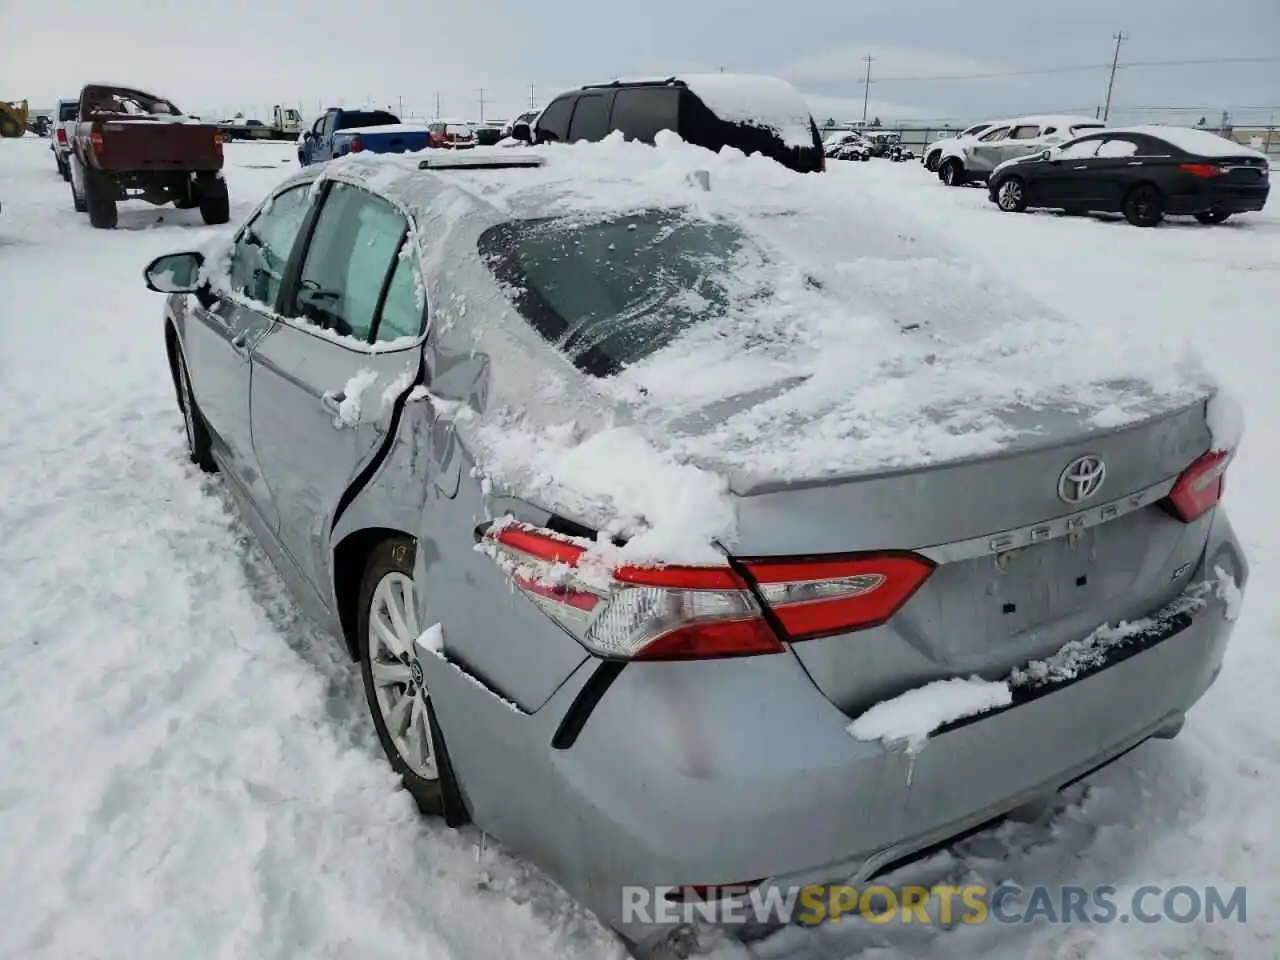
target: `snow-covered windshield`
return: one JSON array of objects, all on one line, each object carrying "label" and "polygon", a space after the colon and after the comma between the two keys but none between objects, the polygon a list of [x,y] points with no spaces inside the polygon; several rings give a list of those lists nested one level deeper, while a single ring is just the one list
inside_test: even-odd
[{"label": "snow-covered windshield", "polygon": [[338,128],[343,130],[358,129],[387,125],[396,125],[400,123],[399,118],[385,111],[353,111],[341,113]]},{"label": "snow-covered windshield", "polygon": [[488,229],[479,240],[480,252],[526,321],[585,372],[604,378],[658,351],[697,323],[724,315],[730,302],[729,278],[738,259],[748,253],[746,237],[731,225],[690,218],[678,210],[640,212],[587,223],[566,218],[516,221]]}]

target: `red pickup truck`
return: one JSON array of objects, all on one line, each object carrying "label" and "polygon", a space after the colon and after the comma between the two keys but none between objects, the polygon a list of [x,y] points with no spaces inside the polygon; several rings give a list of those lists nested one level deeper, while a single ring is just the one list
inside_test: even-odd
[{"label": "red pickup truck", "polygon": [[87,85],[81,92],[71,151],[71,188],[76,211],[87,212],[94,228],[114,228],[117,221],[117,201],[136,198],[158,205],[172,202],[179,209],[199,208],[205,224],[221,224],[229,221],[229,199],[223,173],[223,147],[218,127],[186,117],[173,103],[136,89],[104,85]]}]

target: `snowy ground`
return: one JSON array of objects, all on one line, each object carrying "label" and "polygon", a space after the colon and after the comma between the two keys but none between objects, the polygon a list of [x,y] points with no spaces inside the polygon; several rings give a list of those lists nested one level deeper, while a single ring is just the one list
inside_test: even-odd
[{"label": "snowy ground", "polygon": [[[126,204],[116,232],[92,231],[57,175],[45,140],[0,141],[0,580],[0,769],[0,957],[96,957],[591,958],[620,956],[616,943],[535,869],[487,847],[473,830],[456,833],[417,817],[378,753],[355,672],[333,642],[306,627],[258,549],[249,542],[218,482],[188,466],[159,333],[159,298],[141,285],[141,268],[156,253],[197,243],[207,232],[196,213]],[[1147,231],[1100,220],[999,214],[978,190],[947,190],[915,164],[835,164],[831,189],[873,190],[907,206],[1032,292],[1101,325],[1142,325],[1154,337],[1192,334],[1244,404],[1249,428],[1229,478],[1228,507],[1255,568],[1226,669],[1175,742],[1151,744],[1066,794],[1050,818],[986,832],[893,878],[902,882],[1248,885],[1248,924],[928,929],[849,922],[815,931],[787,930],[754,949],[772,960],[898,960],[902,958],[1271,957],[1280,954],[1275,793],[1280,784],[1280,746],[1274,692],[1280,630],[1280,516],[1270,495],[1280,468],[1275,422],[1280,403],[1272,326],[1280,300],[1280,208],[1209,229],[1189,221]],[[227,151],[234,220],[291,168],[292,145],[232,144]]]}]

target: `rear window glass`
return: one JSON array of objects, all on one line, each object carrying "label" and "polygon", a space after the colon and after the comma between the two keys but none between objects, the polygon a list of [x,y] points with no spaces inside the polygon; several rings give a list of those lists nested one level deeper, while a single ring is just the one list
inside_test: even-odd
[{"label": "rear window glass", "polygon": [[679,211],[647,211],[591,223],[560,219],[517,221],[490,228],[479,238],[480,253],[524,319],[543,337],[589,374],[605,378],[652,354],[701,321],[724,315],[730,303],[729,279],[748,242],[742,232],[726,224],[690,219]]},{"label": "rear window glass", "polygon": [[131,117],[170,116],[181,116],[181,111],[170,102],[140,91],[117,88],[87,88],[84,93],[84,102],[87,115],[105,115]]},{"label": "rear window glass", "polygon": [[61,122],[76,119],[78,112],[78,103],[74,102],[60,104],[58,120]]},{"label": "rear window glass", "polygon": [[355,129],[385,125],[394,125],[400,122],[398,118],[389,113],[381,111],[369,111],[357,113],[345,113],[341,115],[338,129]]}]

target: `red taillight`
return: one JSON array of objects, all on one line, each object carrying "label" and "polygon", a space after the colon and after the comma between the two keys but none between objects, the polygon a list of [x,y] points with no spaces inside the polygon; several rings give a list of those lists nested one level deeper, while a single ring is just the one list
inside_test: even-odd
[{"label": "red taillight", "polygon": [[595,561],[583,542],[522,524],[508,524],[487,535],[497,561],[521,590],[588,648],[603,656],[642,660],[702,659],[775,653],[784,649],[756,593],[791,640],[796,641],[869,628],[885,622],[907,601],[935,569],[930,561],[911,553],[885,553],[794,560],[752,559],[743,564],[751,584],[732,566],[621,566],[610,570]]},{"label": "red taillight", "polygon": [[901,608],[932,573],[935,564],[915,554],[894,552],[794,561],[762,560],[743,561],[748,573],[758,585],[762,596],[792,640],[802,640],[865,629],[882,624]]},{"label": "red taillight", "polygon": [[1230,451],[1217,450],[1207,453],[1196,460],[1179,476],[1168,496],[1167,502],[1179,519],[1189,523],[1201,516],[1221,500],[1225,485],[1225,472],[1233,455]]},{"label": "red taillight", "polygon": [[363,151],[364,148],[362,140],[358,135],[351,141],[350,152],[354,153]]},{"label": "red taillight", "polygon": [[819,172],[825,172],[827,169],[827,160],[825,153],[820,157]]},{"label": "red taillight", "polygon": [[56,139],[59,144],[66,145],[68,141],[66,131],[62,128],[58,128],[56,131]]},{"label": "red taillight", "polygon": [[99,130],[92,130],[89,137],[94,153],[99,155],[103,153],[105,148],[104,142],[102,134]]},{"label": "red taillight", "polygon": [[1204,178],[1211,178],[1223,175],[1227,172],[1223,168],[1215,164],[1195,163],[1185,163],[1179,165],[1180,169],[1197,177]]},{"label": "red taillight", "polygon": [[704,659],[780,653],[785,649],[767,622],[750,588],[731,567],[676,566],[650,567],[628,565],[609,570],[589,555],[585,544],[544,529],[511,523],[485,535],[497,560],[514,582],[543,611],[595,653],[603,657],[642,660]]},{"label": "red taillight", "polygon": [[223,138],[219,130],[214,130],[212,135],[213,137],[213,144],[218,151],[221,151],[223,143]]}]

